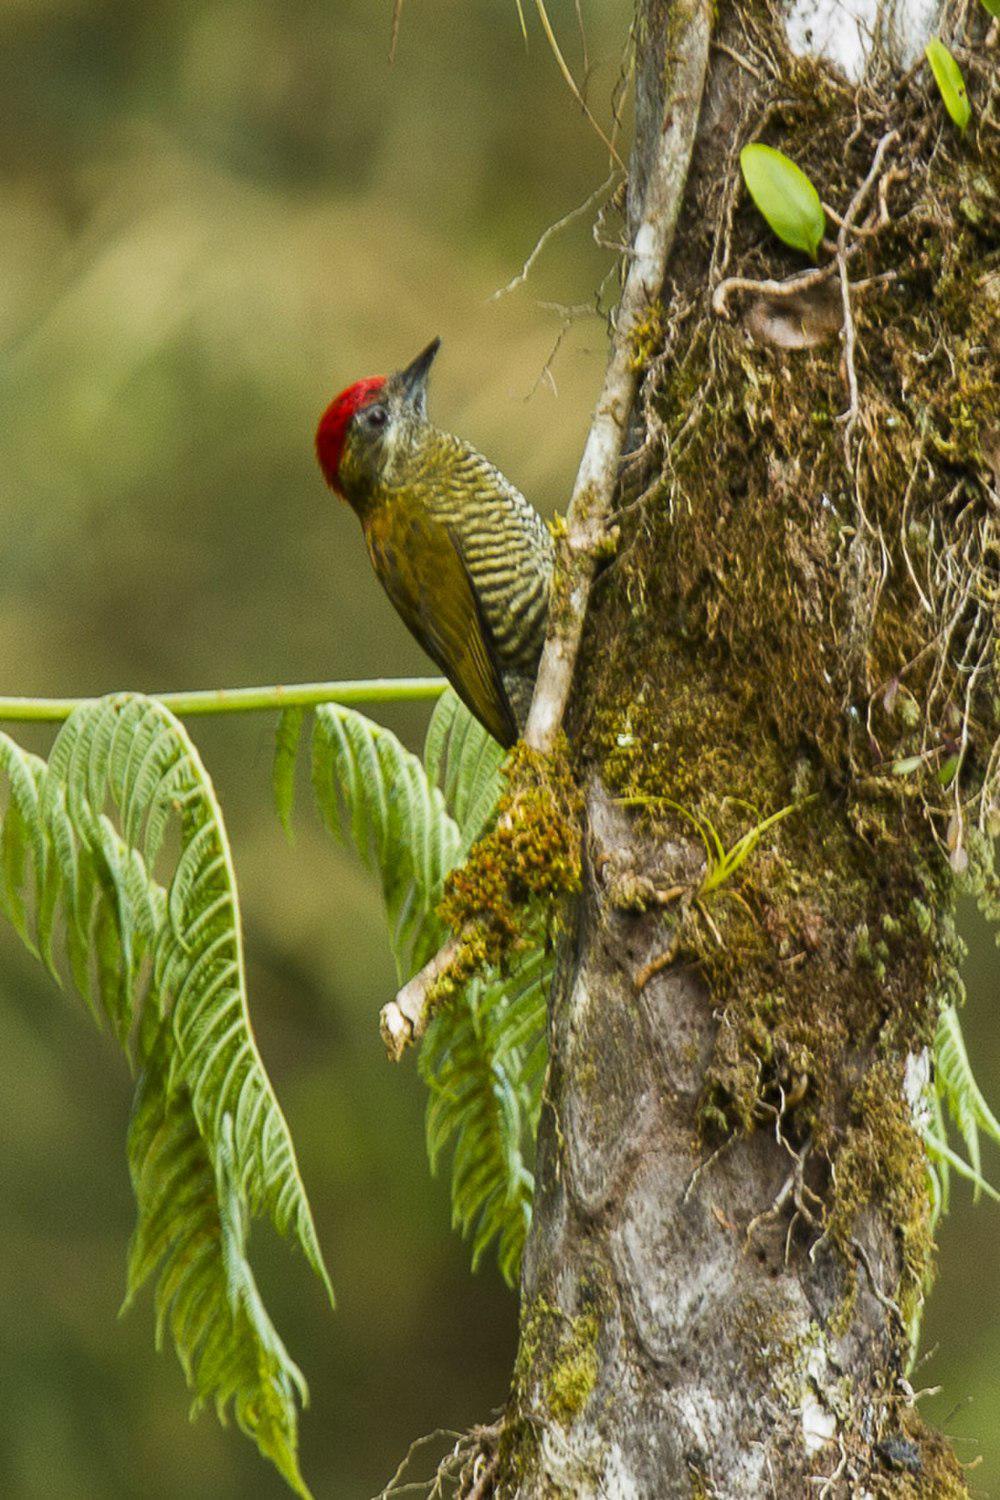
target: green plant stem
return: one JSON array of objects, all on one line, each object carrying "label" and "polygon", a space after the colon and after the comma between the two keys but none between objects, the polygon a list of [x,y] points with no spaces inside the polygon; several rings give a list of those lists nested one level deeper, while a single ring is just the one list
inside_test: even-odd
[{"label": "green plant stem", "polygon": [[[431,677],[391,678],[161,693],[147,695],[166,706],[179,717],[281,710],[288,707],[309,707],[328,702],[344,704],[377,703],[430,700],[439,697],[447,685],[443,678]],[[66,719],[77,706],[94,699],[75,698],[0,697],[0,721],[58,722]]]}]

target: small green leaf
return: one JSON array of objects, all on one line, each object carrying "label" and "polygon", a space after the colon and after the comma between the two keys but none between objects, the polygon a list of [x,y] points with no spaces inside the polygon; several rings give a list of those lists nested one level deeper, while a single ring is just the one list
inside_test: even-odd
[{"label": "small green leaf", "polygon": [[755,204],[775,234],[785,243],[808,254],[815,260],[826,226],[825,216],[816,188],[798,166],[780,151],[758,142],[742,148],[740,158],[741,168],[746,185]]},{"label": "small green leaf", "polygon": [[982,0],[983,7],[993,18],[1000,18],[1000,0]]},{"label": "small green leaf", "polygon": [[934,37],[926,45],[925,52],[944,104],[951,118],[961,131],[965,130],[972,115],[964,78],[957,61],[938,37]]},{"label": "small green leaf", "polygon": [[920,754],[896,760],[892,766],[892,774],[898,776],[907,776],[920,768],[923,763],[923,758]]},{"label": "small green leaf", "polygon": [[944,788],[950,786],[959,768],[961,758],[957,755],[952,755],[946,759],[937,772],[937,779]]}]

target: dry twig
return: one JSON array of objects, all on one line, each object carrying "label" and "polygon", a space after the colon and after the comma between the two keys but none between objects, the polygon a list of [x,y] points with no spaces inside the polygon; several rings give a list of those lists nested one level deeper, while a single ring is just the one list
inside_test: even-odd
[{"label": "dry twig", "polygon": [[535,5],[543,30],[560,72],[591,126],[607,149],[616,165],[624,170],[624,165],[611,139],[606,135],[587,104],[561,51],[543,0],[535,0]]}]

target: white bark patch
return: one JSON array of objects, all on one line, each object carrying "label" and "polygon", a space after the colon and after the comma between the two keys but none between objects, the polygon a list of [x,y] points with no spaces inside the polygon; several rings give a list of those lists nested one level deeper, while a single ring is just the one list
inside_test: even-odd
[{"label": "white bark patch", "polygon": [[931,1112],[929,1094],[931,1078],[931,1054],[929,1048],[924,1048],[920,1053],[908,1053],[905,1068],[903,1088],[904,1098],[909,1110],[912,1126],[921,1134],[931,1122]]},{"label": "white bark patch", "polygon": [[876,45],[881,44],[897,68],[908,68],[918,59],[929,36],[933,33],[940,9],[940,0],[791,0],[786,11],[786,34],[793,54],[818,56],[833,64],[853,82],[861,81]]},{"label": "white bark patch", "polygon": [[607,1496],[609,1500],[634,1500],[635,1486],[620,1447],[617,1443],[611,1443],[605,1450],[601,1475],[601,1487],[599,1493]]},{"label": "white bark patch", "polygon": [[630,1308],[640,1340],[652,1358],[663,1361],[673,1358],[685,1339],[705,1335],[712,1327],[717,1309],[732,1297],[732,1250],[721,1233],[715,1233],[698,1265],[691,1265],[685,1281],[678,1283],[675,1269],[690,1231],[676,1202],[665,1201],[661,1168],[651,1155],[638,1165],[622,1216],[611,1237],[611,1253],[621,1281],[629,1292]]},{"label": "white bark patch", "polygon": [[835,1437],[837,1425],[836,1416],[823,1403],[816,1392],[821,1389],[827,1366],[826,1355],[820,1347],[813,1347],[810,1351],[806,1367],[801,1408],[801,1421],[804,1445],[810,1454],[820,1451]]}]

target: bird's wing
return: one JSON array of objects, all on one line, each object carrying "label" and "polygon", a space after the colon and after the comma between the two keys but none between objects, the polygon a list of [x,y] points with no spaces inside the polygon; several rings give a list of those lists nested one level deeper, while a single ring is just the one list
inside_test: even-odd
[{"label": "bird's wing", "polygon": [[370,517],[365,527],[366,540],[375,571],[401,618],[424,649],[440,667],[466,705],[499,743],[507,748],[517,740],[518,727],[502,679],[494,643],[459,544],[451,528],[421,509],[393,505],[382,508]]}]

